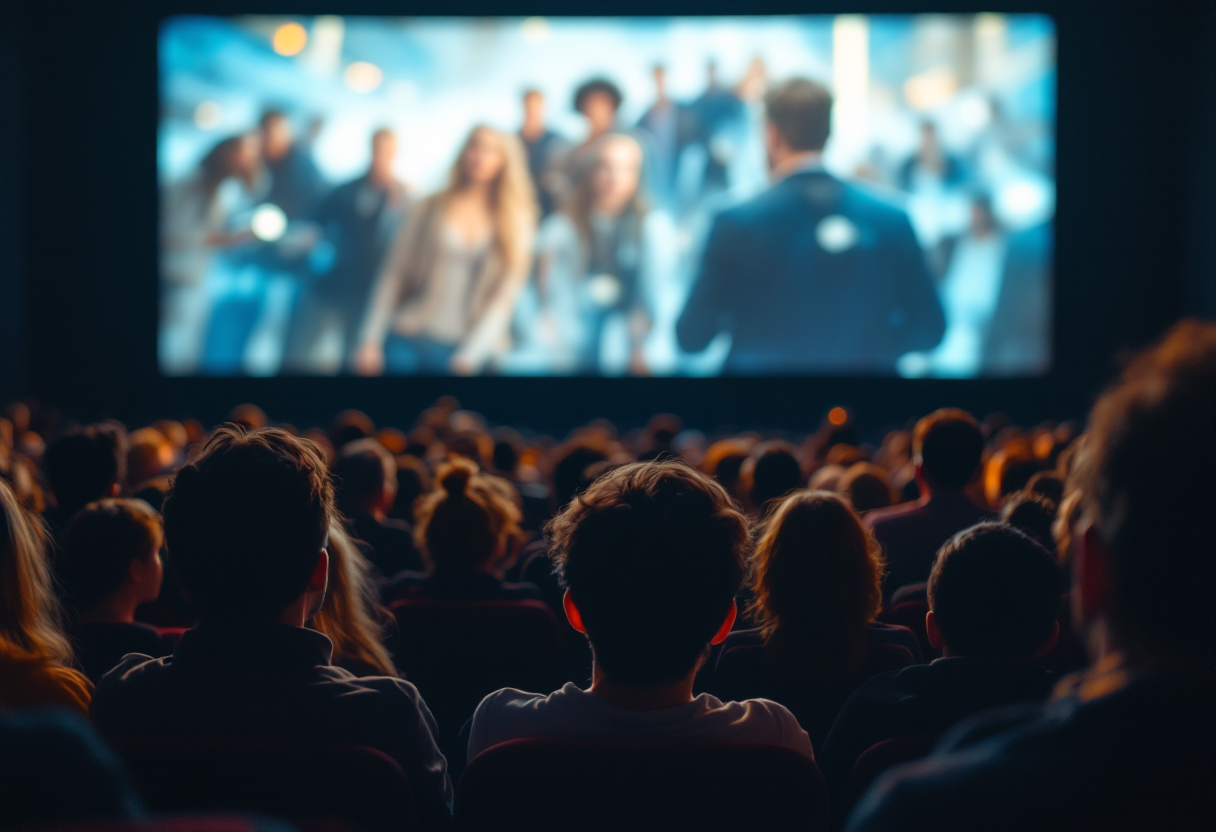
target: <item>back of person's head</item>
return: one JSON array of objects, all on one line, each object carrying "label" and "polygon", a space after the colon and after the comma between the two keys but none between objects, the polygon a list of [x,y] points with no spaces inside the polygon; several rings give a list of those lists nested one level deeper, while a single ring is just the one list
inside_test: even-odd
[{"label": "back of person's head", "polygon": [[959,533],[940,548],[928,582],[928,599],[936,628],[951,655],[1000,656],[1018,658],[1032,658],[1054,634],[1061,589],[1059,572],[1053,555],[1028,535],[1004,523],[983,523]]},{"label": "back of person's head", "polygon": [[826,492],[806,491],[791,495],[775,506],[756,545],[753,610],[767,644],[781,671],[793,676],[840,678],[854,671],[865,658],[866,630],[881,608],[882,551],[853,509],[839,496]]},{"label": "back of person's head", "polygon": [[835,490],[848,498],[854,510],[860,513],[889,506],[893,503],[894,498],[889,476],[885,470],[878,466],[867,462],[858,462],[848,468],[838,482]]},{"label": "back of person's head", "polygon": [[330,519],[328,549],[330,555],[327,591],[321,606],[312,619],[311,627],[331,638],[334,648],[334,663],[340,666],[349,662],[372,668],[378,675],[397,676],[398,672],[383,642],[388,615],[380,605],[378,589],[372,577],[372,567],[345,529],[341,517],[335,515]]},{"label": "back of person's head", "polygon": [[433,571],[466,574],[491,570],[507,553],[512,540],[518,535],[519,509],[505,494],[501,487],[479,471],[475,463],[463,457],[453,457],[438,467],[434,489],[419,500],[415,512],[417,522],[415,534],[418,545]]},{"label": "back of person's head", "polygon": [[60,609],[53,588],[51,573],[46,554],[46,537],[40,521],[23,507],[7,483],[0,478],[0,653],[66,665],[73,661],[73,650],[62,632]]},{"label": "back of person's head", "polygon": [[772,441],[760,444],[753,451],[741,469],[741,477],[752,504],[758,510],[763,510],[772,501],[802,487],[803,481],[801,468],[792,446],[784,442]]},{"label": "back of person's head", "polygon": [[145,427],[132,432],[127,439],[128,448],[126,458],[127,479],[130,487],[134,488],[163,475],[171,469],[176,457],[176,450],[172,442],[158,429],[151,427]]},{"label": "back of person's head", "polygon": [[[130,582],[155,584],[147,587],[153,596],[142,600],[153,600],[160,584],[159,550],[164,540],[160,515],[143,501],[136,499],[106,499],[88,504],[75,515],[66,532],[58,562],[68,604],[78,612],[87,612],[108,599]],[[139,575],[132,572],[132,563],[138,563]]]},{"label": "back of person's head", "polygon": [[598,665],[616,684],[646,686],[678,681],[690,673],[725,620],[746,573],[749,544],[748,522],[722,487],[707,476],[676,460],[630,463],[607,471],[551,521],[546,529],[557,570],[579,612]]},{"label": "back of person's head", "polygon": [[396,458],[396,475],[397,489],[393,507],[390,516],[413,523],[415,505],[419,497],[431,490],[432,484],[430,471],[425,462],[413,455],[401,455]]},{"label": "back of person's head", "polygon": [[772,88],[765,97],[766,117],[792,151],[821,151],[827,142],[831,128],[832,95],[824,86],[804,78],[794,78]]},{"label": "back of person's head", "polygon": [[1069,485],[1082,491],[1081,526],[1091,525],[1108,556],[1104,614],[1118,638],[1150,644],[1154,649],[1212,659],[1216,646],[1216,536],[1211,518],[1216,494],[1216,325],[1187,320],[1174,327],[1161,344],[1137,356],[1091,411],[1087,438],[1075,461]]},{"label": "back of person's head", "polygon": [[100,424],[69,431],[51,443],[43,458],[44,469],[59,506],[64,512],[73,513],[88,502],[114,495],[125,479],[126,447],[125,436],[115,425]]},{"label": "back of person's head", "polygon": [[1043,497],[1022,492],[1014,495],[1002,507],[1000,517],[1003,522],[1025,533],[1049,551],[1054,551],[1056,544],[1053,533],[1053,527],[1057,508],[1055,504]]},{"label": "back of person's head", "polygon": [[1025,492],[1045,498],[1058,506],[1063,500],[1065,492],[1063,477],[1052,471],[1039,471],[1032,476],[1025,486]]},{"label": "back of person's head", "polygon": [[269,426],[269,420],[264,410],[256,404],[245,403],[236,406],[229,412],[228,422],[244,427],[248,430],[257,430]]},{"label": "back of person's head", "polygon": [[335,416],[330,428],[329,437],[335,448],[340,449],[346,444],[375,436],[375,425],[373,421],[366,413],[354,409],[342,411]]},{"label": "back of person's head", "polygon": [[552,491],[555,510],[561,510],[580,492],[584,473],[591,464],[607,460],[607,456],[600,448],[576,443],[558,451],[552,475]]},{"label": "back of person's head", "polygon": [[276,427],[250,431],[240,426],[226,426],[216,430],[199,454],[176,473],[163,507],[166,543],[176,572],[202,620],[253,621],[272,620],[284,612],[305,591],[326,541],[334,493],[321,456],[312,441],[299,439]]},{"label": "back of person's head", "polygon": [[983,452],[984,440],[979,424],[971,414],[956,408],[943,408],[923,418],[916,424],[913,434],[913,455],[919,462],[922,476],[931,488],[949,491],[960,491],[978,475]]},{"label": "back of person's head", "polygon": [[494,470],[505,476],[511,477],[515,476],[523,455],[524,444],[522,436],[513,430],[499,428],[492,434],[493,444],[491,455],[491,463]]},{"label": "back of person's head", "polygon": [[369,514],[391,502],[396,490],[396,463],[390,452],[375,439],[365,438],[348,443],[342,447],[331,469],[337,505],[340,511],[347,516]]}]

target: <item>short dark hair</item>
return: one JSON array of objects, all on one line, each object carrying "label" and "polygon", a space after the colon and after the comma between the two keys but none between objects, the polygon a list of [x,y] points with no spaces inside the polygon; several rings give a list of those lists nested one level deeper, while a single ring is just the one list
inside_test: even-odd
[{"label": "short dark hair", "polygon": [[725,617],[746,575],[750,539],[748,523],[721,485],[680,461],[664,460],[626,464],[606,472],[550,522],[546,529],[558,575],[579,608],[598,665],[617,683],[638,687],[666,683],[683,678],[693,669]]},{"label": "short dark hair", "polygon": [[794,78],[772,88],[765,96],[765,109],[767,118],[791,149],[799,151],[815,151],[823,149],[830,135],[831,127],[832,95],[825,86],[804,78]]},{"label": "short dark hair", "polygon": [[954,654],[999,656],[1031,658],[1053,632],[1060,599],[1060,575],[1052,553],[1024,533],[1004,523],[982,523],[958,534],[940,548],[928,582],[928,601],[943,639]]},{"label": "short dark hair", "polygon": [[1021,492],[1010,497],[1001,509],[1001,520],[1009,525],[1022,531],[1034,539],[1050,551],[1054,551],[1056,547],[1052,529],[1056,515],[1056,505],[1040,495]]},{"label": "short dark hair", "polygon": [[623,95],[619,87],[611,81],[605,78],[593,78],[583,83],[576,89],[573,101],[573,107],[576,112],[582,113],[587,99],[592,96],[599,94],[608,96],[612,101],[614,110],[619,109],[623,100]]},{"label": "short dark hair", "polygon": [[340,449],[348,443],[374,436],[375,432],[375,425],[372,419],[365,413],[359,410],[349,409],[341,412],[335,416],[330,428],[329,434],[330,440],[336,449]]},{"label": "short dark hair", "polygon": [[982,458],[984,441],[979,424],[971,414],[957,408],[942,408],[917,421],[913,435],[913,454],[920,458],[924,478],[931,487],[949,490],[961,490],[969,483],[979,469]]},{"label": "short dark hair", "polygon": [[847,497],[853,509],[859,513],[892,505],[894,498],[889,476],[883,468],[872,463],[863,461],[855,463],[846,470],[837,483],[837,491]]},{"label": "short dark hair", "polygon": [[1216,551],[1210,514],[1216,502],[1216,380],[1216,325],[1186,320],[1176,325],[1159,345],[1140,354],[1093,407],[1085,440],[1070,475],[1069,490],[1080,489],[1083,515],[1091,520],[1111,555],[1112,604],[1107,611],[1116,629],[1148,641],[1211,659],[1216,649]]},{"label": "short dark hair", "polygon": [[791,446],[786,442],[773,441],[763,443],[756,448],[744,464],[742,475],[755,508],[762,508],[771,501],[780,498],[804,485],[801,467]]},{"label": "short dark hair", "polygon": [[43,466],[61,511],[70,514],[92,501],[112,496],[111,488],[125,479],[126,457],[126,437],[121,429],[112,424],[98,424],[68,431],[50,444],[43,457]]},{"label": "short dark hair", "polygon": [[396,465],[392,454],[375,439],[367,438],[348,443],[342,447],[331,469],[337,505],[340,511],[346,515],[363,512],[369,503],[380,495],[383,490],[396,488]]},{"label": "short dark hair", "polygon": [[317,445],[309,440],[297,438],[278,428],[251,430],[233,424],[217,429],[200,453],[174,476],[163,510],[166,540],[172,564],[202,620],[272,620],[304,592],[326,541],[330,515],[333,510],[333,490]]},{"label": "short dark hair", "polygon": [[88,504],[77,513],[67,528],[57,566],[68,603],[79,612],[87,611],[108,598],[121,588],[126,580],[131,562],[152,557],[159,549],[163,541],[160,515],[144,501],[133,499],[105,499]]},{"label": "short dark hair", "polygon": [[1025,492],[1041,496],[1058,506],[1064,498],[1065,493],[1063,480],[1060,475],[1052,471],[1039,471],[1032,476],[1025,486]]}]

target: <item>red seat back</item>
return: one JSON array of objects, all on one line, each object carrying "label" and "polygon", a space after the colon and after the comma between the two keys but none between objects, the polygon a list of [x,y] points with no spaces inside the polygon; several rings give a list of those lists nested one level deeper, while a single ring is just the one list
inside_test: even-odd
[{"label": "red seat back", "polygon": [[562,638],[556,617],[544,602],[529,600],[501,601],[461,601],[420,598],[400,599],[391,605],[398,629],[394,645],[394,661],[408,679],[417,686],[440,726],[441,737],[452,738],[485,695],[506,686],[546,694],[563,684]]},{"label": "red seat back", "polygon": [[149,809],[163,813],[252,812],[281,818],[306,828],[338,828],[377,832],[408,832],[419,826],[410,783],[395,760],[375,749],[350,746],[243,745],[226,743],[118,742],[115,746],[128,766]]},{"label": "red seat back", "polygon": [[747,829],[816,831],[828,828],[826,787],[813,760],[786,747],[752,744],[668,743],[628,743],[583,740],[519,739],[486,750],[471,761],[457,790],[456,827],[464,832],[495,830],[596,830]]},{"label": "red seat back", "polygon": [[928,755],[939,740],[937,735],[915,735],[892,738],[878,743],[866,750],[856,761],[850,774],[849,783],[849,792],[851,804],[855,804],[875,780],[883,773],[896,765],[918,759]]}]

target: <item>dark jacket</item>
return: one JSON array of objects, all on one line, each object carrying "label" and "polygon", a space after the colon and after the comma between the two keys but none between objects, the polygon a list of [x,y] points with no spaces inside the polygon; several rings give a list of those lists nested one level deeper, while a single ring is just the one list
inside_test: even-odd
[{"label": "dark jacket", "polygon": [[792,174],[755,198],[718,214],[706,242],[700,272],[677,326],[678,341],[684,351],[702,351],[719,332],[729,332],[732,340],[724,371],[735,374],[841,372],[894,374],[896,359],[906,352],[936,347],[944,332],[944,316],[922,251],[905,212],[819,170]]},{"label": "dark jacket", "polygon": [[383,677],[358,678],[331,665],[332,644],[326,636],[308,629],[274,624],[226,628],[202,625],[185,633],[173,655],[159,660],[131,654],[99,682],[89,710],[96,728],[109,739],[313,743],[368,746],[394,757],[409,778],[423,826],[440,829],[449,823],[452,791],[445,760],[436,744],[437,725],[414,685],[400,679]]},{"label": "dark jacket", "polygon": [[402,571],[418,571],[424,569],[424,563],[415,545],[412,527],[404,521],[393,519],[380,520],[371,515],[352,515],[347,522],[348,528],[362,552],[384,577],[390,578]]},{"label": "dark jacket", "polygon": [[128,654],[140,654],[156,658],[163,657],[171,651],[155,628],[140,623],[105,622],[101,623],[77,623],[70,629],[70,636],[76,651],[76,657],[81,669],[90,680],[96,683]]},{"label": "dark jacket", "polygon": [[406,572],[398,575],[384,586],[382,597],[384,604],[406,598],[422,598],[473,601],[526,600],[544,601],[542,593],[534,584],[506,582],[489,573],[481,573],[464,575],[430,574],[419,572]]},{"label": "dark jacket", "polygon": [[952,730],[927,759],[896,768],[881,778],[859,804],[848,827],[851,832],[898,830],[987,830],[991,832],[1036,830],[1195,830],[1216,828],[1216,804],[1212,799],[1212,783],[1216,781],[1216,710],[1216,677],[1211,670],[1128,677],[1118,666],[1070,677],[1062,682],[1054,699],[1041,706],[1014,706],[975,717]]}]

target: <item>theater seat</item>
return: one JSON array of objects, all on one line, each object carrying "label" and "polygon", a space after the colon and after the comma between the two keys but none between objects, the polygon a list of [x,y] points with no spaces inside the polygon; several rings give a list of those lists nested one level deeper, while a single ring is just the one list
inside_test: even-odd
[{"label": "theater seat", "polygon": [[149,809],[160,813],[252,812],[280,818],[311,832],[350,830],[357,832],[408,832],[419,827],[410,784],[397,762],[376,749],[348,746],[247,745],[226,743],[118,742],[114,745],[127,764]]},{"label": "theater seat", "polygon": [[937,743],[938,735],[914,735],[892,738],[878,743],[868,749],[857,759],[850,773],[849,784],[850,806],[856,803],[873,782],[885,771],[899,764],[922,758],[929,754]]},{"label": "theater seat", "polygon": [[455,738],[484,696],[506,686],[534,692],[548,693],[565,683],[561,635],[556,617],[544,602],[529,600],[501,601],[463,601],[408,597],[390,605],[397,622],[397,634],[393,643],[394,661],[408,679],[417,686],[440,726],[440,745],[448,758],[464,757]]},{"label": "theater seat", "polygon": [[169,651],[175,650],[177,645],[180,641],[182,636],[189,628],[185,627],[157,627],[155,628]]},{"label": "theater seat", "polygon": [[631,830],[796,830],[814,832],[828,828],[826,788],[817,766],[810,758],[784,747],[752,744],[716,744],[628,743],[582,740],[520,739],[489,748],[471,761],[456,792],[455,825],[460,832],[582,830],[589,832]]},{"label": "theater seat", "polygon": [[901,601],[882,611],[878,619],[887,624],[902,626],[911,629],[921,643],[923,655],[926,661],[931,661],[941,656],[940,652],[929,643],[925,621],[926,614],[929,610],[928,601],[919,599]]}]

